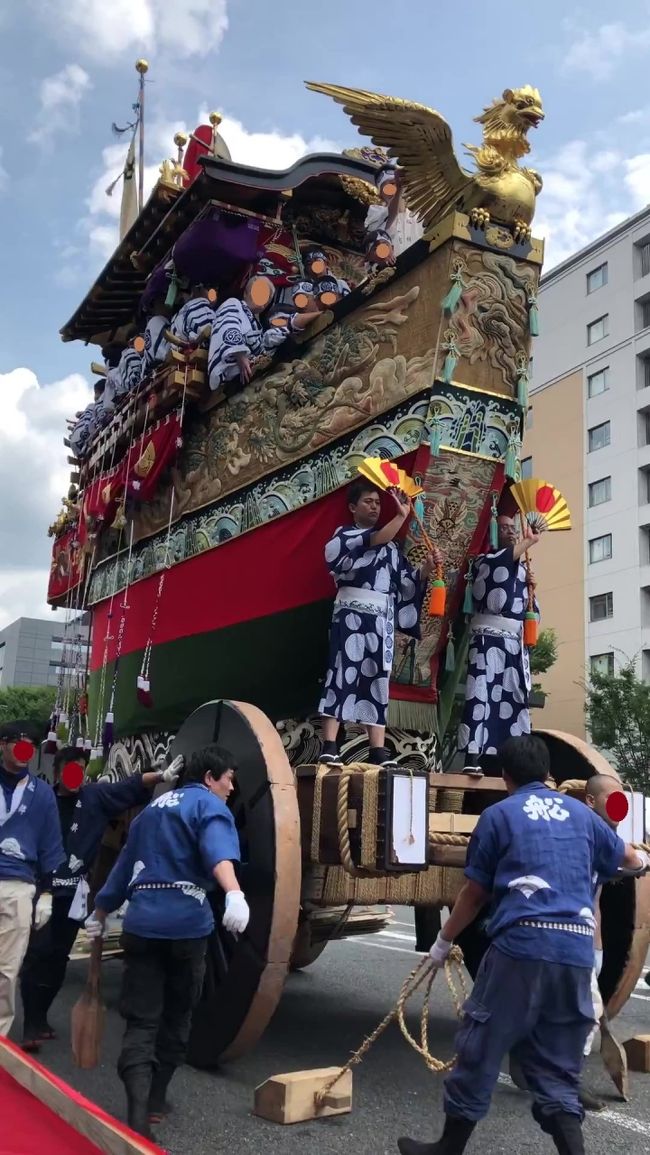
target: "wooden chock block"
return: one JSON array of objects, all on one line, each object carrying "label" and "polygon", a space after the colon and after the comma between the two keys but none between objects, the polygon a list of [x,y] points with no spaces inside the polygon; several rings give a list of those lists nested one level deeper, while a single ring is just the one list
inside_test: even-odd
[{"label": "wooden chock block", "polygon": [[340,1070],[339,1067],[298,1071],[274,1076],[256,1088],[253,1113],[270,1121],[282,1124],[296,1123],[350,1112],[352,1108],[352,1072],[347,1070],[320,1102],[316,1097]]},{"label": "wooden chock block", "polygon": [[629,1070],[637,1072],[650,1073],[650,1035],[638,1035],[626,1040],[623,1044],[624,1049],[627,1056]]}]

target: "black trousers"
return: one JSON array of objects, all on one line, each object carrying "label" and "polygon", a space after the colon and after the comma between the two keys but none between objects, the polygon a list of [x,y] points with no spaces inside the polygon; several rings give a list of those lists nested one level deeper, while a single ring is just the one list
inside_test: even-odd
[{"label": "black trousers", "polygon": [[200,997],[204,978],[207,937],[184,940],[152,939],[124,932],[121,941],[124,952],[124,965],[120,1006],[120,1012],[126,1023],[121,1054],[118,1060],[118,1074],[122,1074],[130,1068],[146,1065],[152,1069],[157,1065],[176,1067],[184,1062],[189,1038],[192,1012]]},{"label": "black trousers", "polygon": [[20,983],[24,1014],[24,1035],[29,1038],[45,1028],[49,1009],[64,982],[69,956],[81,924],[67,916],[74,894],[73,893],[53,897],[51,919],[40,930],[32,932],[20,976]]}]

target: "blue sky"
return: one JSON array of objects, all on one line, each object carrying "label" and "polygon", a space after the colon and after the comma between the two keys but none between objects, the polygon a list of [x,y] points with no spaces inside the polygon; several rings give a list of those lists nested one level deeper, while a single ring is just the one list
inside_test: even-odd
[{"label": "blue sky", "polygon": [[0,202],[3,216],[0,327],[0,626],[20,613],[42,613],[48,551],[45,528],[65,487],[65,458],[57,428],[84,401],[94,349],[61,343],[57,332],[84,295],[112,247],[120,192],[109,200],[103,191],[121,167],[125,147],[111,135],[111,121],[126,122],[136,91],[135,58],[144,54],[151,64],[147,87],[148,177],[152,181],[163,158],[174,153],[172,137],[177,127],[193,128],[207,109],[219,108],[233,160],[282,168],[307,150],[350,146],[362,141],[336,104],[303,88],[303,79],[330,81],[411,98],[436,107],[452,124],[457,150],[481,137],[471,119],[506,86],[535,84],[542,92],[547,120],[532,137],[532,162],[545,178],[534,233],[547,236],[549,264],[565,256],[650,200],[650,101],[647,80],[650,57],[650,5],[642,0],[626,0],[620,19],[605,0],[574,7],[556,0],[533,6],[508,0],[470,1],[454,9],[435,0],[332,0],[318,5],[286,0],[276,6],[264,0],[27,0],[0,0]]}]

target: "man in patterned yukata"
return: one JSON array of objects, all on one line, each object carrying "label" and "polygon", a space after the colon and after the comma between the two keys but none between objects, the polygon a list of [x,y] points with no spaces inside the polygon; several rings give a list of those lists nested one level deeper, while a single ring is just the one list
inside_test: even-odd
[{"label": "man in patterned yukata", "polygon": [[501,515],[498,519],[498,549],[479,556],[474,565],[473,595],[474,613],[471,623],[464,710],[458,733],[458,750],[465,756],[465,772],[480,775],[494,764],[497,750],[508,737],[530,733],[531,725],[528,703],[531,682],[528,650],[523,643],[523,626],[527,605],[526,571],[522,558],[526,551],[538,542],[540,537],[527,524],[524,537],[519,540],[514,519]]},{"label": "man in patterned yukata", "polygon": [[371,764],[384,764],[389,756],[384,743],[390,676],[393,659],[395,629],[415,637],[419,636],[419,617],[427,580],[439,558],[431,554],[419,569],[414,569],[406,560],[394,540],[409,517],[410,505],[403,495],[391,493],[396,513],[381,529],[375,529],[380,515],[380,493],[368,481],[356,480],[349,488],[347,497],[354,524],[338,529],[325,548],[325,559],[337,587],[330,637],[330,658],[319,708],[323,721],[323,745],[322,762],[338,762],[337,735],[341,721],[365,725],[369,735]]},{"label": "man in patterned yukata", "polygon": [[260,317],[270,306],[275,296],[275,286],[269,278],[256,275],[250,278],[245,288],[242,300],[234,297],[226,299],[215,312],[210,340],[208,360],[209,384],[212,391],[222,388],[224,383],[239,380],[243,386],[250,381],[253,370],[252,359],[264,353],[271,353],[288,335],[288,329],[263,328]]},{"label": "man in patterned yukata", "polygon": [[468,846],[464,883],[448,920],[429,953],[436,969],[444,966],[453,942],[489,902],[493,905],[487,931],[491,944],[480,966],[456,1039],[456,1064],[444,1083],[445,1128],[439,1142],[423,1143],[406,1137],[397,1141],[401,1155],[463,1155],[477,1124],[487,1115],[504,1057],[513,1052],[520,1065],[533,1098],[533,1117],[561,1155],[585,1155],[582,1131],[583,1109],[578,1098],[585,1043],[595,1021],[591,982],[594,959],[594,876],[610,880],[620,871],[637,876],[650,870],[650,855],[625,842],[584,803],[557,793],[546,785],[550,769],[548,750],[540,738],[530,735],[507,739],[497,755],[509,797],[487,808],[480,817]]}]

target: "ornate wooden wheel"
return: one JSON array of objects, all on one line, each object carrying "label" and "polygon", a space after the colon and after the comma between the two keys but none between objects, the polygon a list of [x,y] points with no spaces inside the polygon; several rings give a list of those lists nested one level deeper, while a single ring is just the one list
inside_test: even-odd
[{"label": "ornate wooden wheel", "polygon": [[252,1047],[262,1035],[278,1004],[289,965],[298,923],[301,876],[299,817],[294,778],[277,731],[261,711],[250,704],[228,701],[212,701],[201,706],[184,723],[173,742],[172,757],[183,753],[186,757],[214,741],[229,750],[238,766],[237,785],[231,803],[240,838],[242,861],[237,874],[252,911],[248,930],[237,939],[223,930],[221,923],[224,899],[220,891],[211,896],[216,926],[208,945],[206,975],[201,999],[194,1015],[188,1060],[197,1067],[215,1066],[220,1059],[237,1057]]}]

